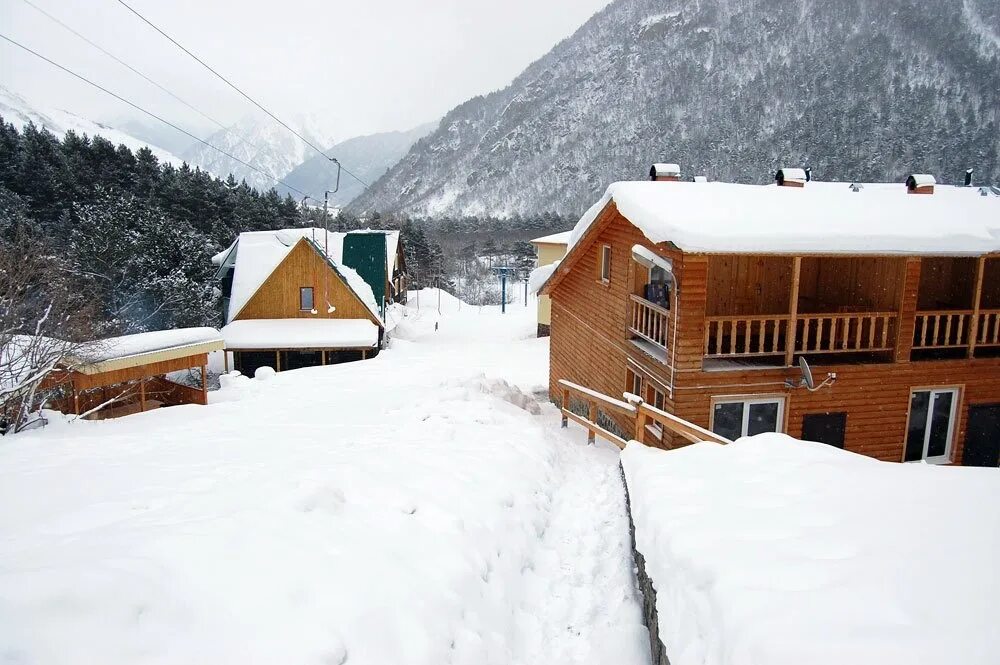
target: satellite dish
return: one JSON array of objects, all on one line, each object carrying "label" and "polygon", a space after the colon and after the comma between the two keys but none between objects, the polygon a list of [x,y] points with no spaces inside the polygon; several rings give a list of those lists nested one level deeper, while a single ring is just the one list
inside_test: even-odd
[{"label": "satellite dish", "polygon": [[799,365],[802,375],[802,385],[803,385],[811,390],[815,388],[814,378],[810,367],[805,357],[801,356],[799,358]]}]

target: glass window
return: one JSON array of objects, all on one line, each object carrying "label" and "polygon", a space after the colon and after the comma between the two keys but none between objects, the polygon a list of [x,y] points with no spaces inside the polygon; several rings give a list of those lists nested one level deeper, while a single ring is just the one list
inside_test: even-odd
[{"label": "glass window", "polygon": [[716,402],[713,408],[712,428],[714,432],[732,440],[745,436],[752,436],[763,433],[781,431],[783,404],[781,399],[749,399],[747,400],[729,400]]},{"label": "glass window", "polygon": [[300,287],[300,310],[305,311],[310,311],[314,308],[313,287]]},{"label": "glass window", "polygon": [[904,456],[904,461],[917,461],[922,460],[944,461],[949,459],[953,433],[953,423],[955,416],[957,397],[957,390],[927,390],[912,392]]},{"label": "glass window", "polygon": [[611,247],[607,245],[602,246],[601,259],[601,280],[609,283],[611,275]]},{"label": "glass window", "polygon": [[632,370],[628,370],[628,383],[627,390],[632,394],[641,398],[642,394],[642,376]]},{"label": "glass window", "polygon": [[722,436],[732,440],[739,439],[742,435],[742,431],[744,404],[741,402],[724,402],[722,403],[717,403],[714,408],[713,431]]}]

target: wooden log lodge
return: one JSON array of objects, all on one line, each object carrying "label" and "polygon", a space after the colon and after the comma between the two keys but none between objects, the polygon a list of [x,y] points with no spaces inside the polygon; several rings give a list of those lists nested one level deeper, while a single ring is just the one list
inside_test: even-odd
[{"label": "wooden log lodge", "polygon": [[[637,395],[650,405],[730,439],[774,430],[885,460],[997,466],[1000,455],[1000,188],[938,185],[930,175],[913,175],[904,183],[815,182],[804,169],[781,169],[770,186],[682,180],[674,164],[652,169],[650,182],[616,182],[579,222],[571,235],[568,254],[539,291],[552,299],[550,395],[560,401],[571,384],[609,395]],[[635,421],[620,409],[588,414],[611,430],[631,437]],[[642,431],[645,443],[670,448],[690,441],[653,422]],[[815,381],[806,386],[800,359],[806,359]]]},{"label": "wooden log lodge", "polygon": [[385,308],[393,302],[405,302],[407,284],[403,253],[398,231],[360,231],[336,233],[317,228],[242,233],[228,249],[213,257],[222,289],[225,326],[222,330],[227,349],[226,370],[231,352],[236,370],[252,376],[258,367],[267,366],[277,371],[366,359],[377,355],[383,341]]}]

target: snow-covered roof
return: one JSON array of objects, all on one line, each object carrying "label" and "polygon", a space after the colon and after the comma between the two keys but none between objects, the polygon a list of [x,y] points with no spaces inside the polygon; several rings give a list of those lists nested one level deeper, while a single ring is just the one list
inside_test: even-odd
[{"label": "snow-covered roof", "polygon": [[1000,251],[1000,197],[991,192],[984,196],[978,187],[937,186],[933,195],[911,197],[902,183],[867,183],[857,192],[847,182],[821,182],[813,181],[800,188],[715,182],[695,183],[618,182],[609,186],[605,194],[582,217],[571,234],[569,249],[574,247],[609,203],[614,203],[619,211],[653,243],[671,242],[683,251],[705,253],[733,253],[955,255],[977,255]]},{"label": "snow-covered roof", "polygon": [[529,242],[533,244],[553,244],[564,245],[568,244],[572,231],[566,231],[533,239]]},{"label": "snow-covered roof", "polygon": [[210,327],[193,327],[140,333],[98,340],[80,347],[69,360],[75,369],[85,374],[93,374],[123,369],[166,360],[215,351],[223,349],[223,340],[219,331]]},{"label": "snow-covered roof", "polygon": [[700,443],[670,451],[652,449],[633,442],[621,454],[635,530],[635,543],[655,590],[659,635],[671,661],[697,663],[750,662],[777,665],[808,663],[995,663],[1000,641],[995,625],[1000,578],[996,573],[996,553],[1000,547],[1000,510],[974,510],[976,506],[996,506],[1000,498],[999,470],[883,462],[818,443],[795,440],[781,434],[764,434],[727,445]]},{"label": "snow-covered roof", "polygon": [[776,177],[782,180],[790,181],[803,182],[803,183],[807,181],[807,175],[804,168],[796,167],[779,169],[777,176]]},{"label": "snow-covered roof", "polygon": [[651,175],[660,176],[675,176],[680,174],[680,166],[675,163],[654,163],[651,168]]},{"label": "snow-covered roof", "polygon": [[907,186],[912,187],[919,187],[932,186],[936,185],[936,180],[934,176],[929,174],[912,174],[907,179]]},{"label": "snow-covered roof", "polygon": [[538,267],[532,270],[529,276],[529,282],[528,286],[531,293],[537,293],[558,267],[560,260],[555,262]]},{"label": "snow-covered roof", "polygon": [[213,257],[213,262],[220,265],[220,269],[232,266],[234,270],[227,320],[232,320],[243,308],[299,241],[304,240],[313,246],[321,256],[326,256],[328,262],[370,311],[375,319],[380,320],[380,310],[371,287],[356,271],[342,264],[344,233],[327,232],[322,229],[304,228],[273,231],[242,233],[235,243],[225,251]]},{"label": "snow-covered roof", "polygon": [[227,350],[274,349],[322,349],[345,348],[371,348],[378,345],[379,327],[367,319],[294,318],[290,319],[257,319],[237,320],[223,327],[222,332]]}]

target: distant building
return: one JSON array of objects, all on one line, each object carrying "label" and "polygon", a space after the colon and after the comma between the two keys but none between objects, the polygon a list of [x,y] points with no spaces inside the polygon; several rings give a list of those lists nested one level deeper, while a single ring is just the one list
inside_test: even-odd
[{"label": "distant building", "polygon": [[[550,392],[558,397],[560,378],[609,395],[636,394],[651,405],[731,439],[774,430],[887,460],[996,466],[1000,460],[1000,195],[998,188],[938,186],[929,175],[912,175],[905,184],[816,182],[805,169],[785,169],[767,186],[657,178],[655,167],[651,182],[615,182],[574,228],[567,254],[540,290],[552,298]],[[647,443],[671,448],[687,442],[651,425],[642,433]],[[618,424],[627,432],[631,421]]]},{"label": "distant building", "polygon": [[251,376],[259,366],[268,366],[278,371],[368,358],[378,354],[384,335],[383,319],[386,307],[395,302],[405,302],[406,272],[397,231],[327,232],[320,228],[243,233],[228,249],[213,258],[222,287],[225,324],[222,332],[237,369]]},{"label": "distant building", "polygon": [[[562,259],[566,253],[570,232],[567,231],[534,239],[530,241],[535,247],[537,259],[536,267],[550,265]],[[541,294],[538,298],[537,313],[537,337],[549,336],[551,314],[551,302],[549,296]]]}]

